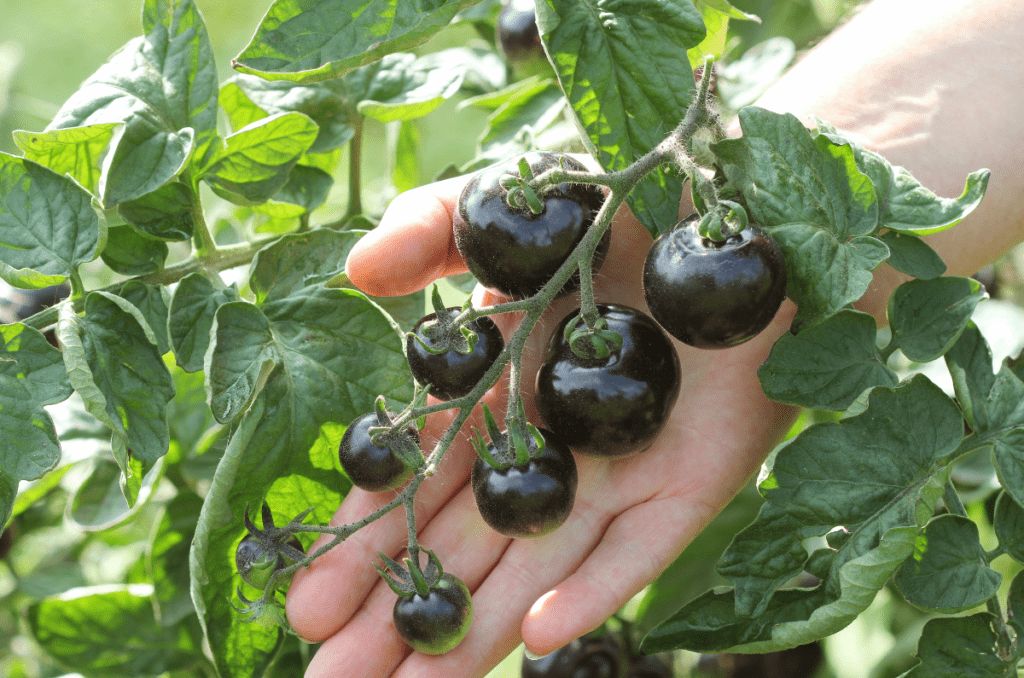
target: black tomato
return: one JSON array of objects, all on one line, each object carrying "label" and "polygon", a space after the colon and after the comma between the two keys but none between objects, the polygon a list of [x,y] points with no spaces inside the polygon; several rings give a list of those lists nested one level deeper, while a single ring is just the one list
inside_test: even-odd
[{"label": "black tomato", "polygon": [[[576,463],[569,448],[550,431],[539,429],[544,442],[544,449],[527,463],[498,470],[492,467],[479,456],[472,467],[471,483],[479,512],[489,526],[503,535],[514,538],[538,537],[552,532],[564,522],[573,508],[578,479]],[[536,450],[536,443],[530,435],[525,439],[532,452]],[[493,457],[498,455],[497,446],[493,442],[489,447]]]},{"label": "black tomato", "polygon": [[692,215],[656,240],[646,258],[643,273],[643,286],[646,300],[652,315],[670,334],[687,344],[704,349],[728,348],[742,343],[756,336],[771,322],[785,297],[786,287],[786,265],[780,249],[771,237],[756,225],[750,225],[740,233],[718,243],[702,238],[697,229],[698,215]]},{"label": "black tomato", "polygon": [[669,660],[658,655],[640,655],[630,658],[628,674],[627,678],[673,678],[674,674]]},{"label": "black tomato", "polygon": [[602,636],[589,635],[572,641],[554,652],[539,659],[524,658],[521,670],[521,678],[627,678],[628,659],[622,645],[614,635],[607,634]]},{"label": "black tomato", "polygon": [[575,354],[564,336],[565,326],[578,312],[570,313],[554,331],[536,381],[536,405],[545,424],[575,452],[606,458],[624,458],[648,448],[660,432],[671,412],[680,390],[681,376],[680,362],[671,341],[655,321],[638,310],[622,305],[598,304],[599,315],[607,321],[607,329],[620,335],[624,342],[606,358],[583,358]]},{"label": "black tomato", "polygon": [[550,71],[550,67],[544,50],[536,21],[535,5],[532,0],[510,0],[499,12],[496,23],[496,40],[498,48],[517,75],[523,77]]},{"label": "black tomato", "polygon": [[[504,347],[504,340],[496,324],[488,316],[481,317],[466,325],[477,335],[477,341],[472,351],[465,354],[451,348],[441,353],[433,353],[423,345],[440,348],[447,345],[445,337],[431,337],[429,329],[436,320],[436,313],[432,313],[419,320],[412,331],[424,344],[409,334],[406,338],[406,351],[411,373],[418,382],[431,387],[430,394],[439,399],[446,401],[464,396],[470,392],[493,364]],[[457,312],[459,308],[453,307],[448,311]]]},{"label": "black tomato", "polygon": [[[537,293],[549,280],[583,238],[604,201],[604,193],[595,186],[559,184],[541,197],[545,208],[537,215],[528,209],[511,207],[506,200],[507,191],[499,183],[508,174],[519,176],[518,158],[480,171],[464,187],[458,203],[458,215],[453,221],[455,243],[469,270],[482,285],[514,298],[525,298]],[[557,165],[561,157],[567,170],[585,170],[583,165],[568,155],[536,151],[524,155],[535,177]],[[597,270],[607,253],[610,237],[609,231],[603,237],[595,252],[593,267]],[[571,291],[579,285],[578,272],[562,289],[563,294]]]},{"label": "black tomato", "polygon": [[443,654],[459,644],[468,631],[472,620],[472,602],[468,588],[459,578],[445,572],[436,583],[431,586],[426,596],[415,593],[398,597],[393,609],[393,620],[399,634],[411,647],[425,654]]},{"label": "black tomato", "polygon": [[[414,469],[405,463],[399,455],[389,447],[381,447],[372,442],[369,428],[379,426],[376,413],[369,413],[358,418],[349,425],[344,434],[339,447],[339,459],[342,467],[352,482],[361,489],[372,492],[380,492],[394,489],[405,483],[413,474]],[[407,430],[408,435],[419,445],[419,433],[414,426],[410,425]]]}]

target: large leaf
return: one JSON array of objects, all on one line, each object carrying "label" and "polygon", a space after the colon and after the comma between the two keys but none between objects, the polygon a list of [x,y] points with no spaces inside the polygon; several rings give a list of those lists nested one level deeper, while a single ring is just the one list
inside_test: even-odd
[{"label": "large leaf", "polygon": [[993,596],[1001,584],[1002,576],[987,566],[984,549],[980,543],[977,525],[968,518],[947,514],[933,519],[917,537],[913,556],[905,561],[894,577],[895,583],[908,601],[922,608],[950,613],[971,609]]},{"label": "large leaf", "polygon": [[[689,0],[641,0],[627,3],[604,0],[544,0],[537,3],[537,21],[545,46],[566,96],[589,141],[590,151],[607,171],[621,170],[658,144],[682,119],[696,90],[689,61],[682,55],[705,39],[706,31],[701,16]],[[646,178],[628,198],[631,210],[654,236],[670,229],[677,221],[682,181],[659,170]]]},{"label": "large leaf", "polygon": [[944,357],[953,379],[954,389],[966,420],[974,432],[972,440],[974,449],[991,446],[996,469],[1001,484],[1017,503],[1024,507],[1024,383],[1005,364],[997,373],[993,373],[991,351],[974,322],[968,324],[956,342]]},{"label": "large leaf", "polygon": [[99,188],[105,206],[110,207],[153,191],[172,179],[185,168],[191,155],[201,165],[216,134],[217,100],[218,86],[214,55],[201,17],[192,0],[147,0],[144,11],[145,36],[132,39],[82,84],[60,109],[46,131],[109,123],[125,123],[117,137]]},{"label": "large leaf", "polygon": [[43,165],[61,175],[68,174],[78,183],[94,195],[98,195],[103,166],[110,143],[121,123],[107,123],[41,132],[15,131],[14,142],[24,151],[26,158]]},{"label": "large leaf", "polygon": [[[219,415],[237,414],[248,401],[253,405],[241,415],[204,507],[192,557],[193,593],[218,665],[225,676],[249,676],[250,667],[263,665],[276,651],[279,632],[238,621],[230,605],[238,582],[232,558],[235,546],[244,533],[240,517],[246,506],[267,500],[279,524],[312,505],[314,521],[328,521],[347,486],[337,471],[337,448],[346,423],[371,410],[378,393],[397,406],[411,399],[412,394],[400,334],[379,307],[356,290],[326,288],[324,284],[344,269],[344,255],[360,234],[322,230],[286,237],[258,254],[249,282],[257,303],[231,302],[218,308],[208,363],[215,413],[221,404],[221,384],[225,384],[237,405]],[[241,375],[237,382],[227,382],[216,376],[222,368]],[[242,346],[253,346],[248,364],[239,351]]]},{"label": "large leaf", "polygon": [[480,0],[329,0],[312,3],[301,0],[275,0],[248,45],[233,61],[234,68],[244,73],[256,74],[266,79],[308,83],[339,77],[354,69],[380,60],[385,55],[409,49],[424,42],[447,25],[459,11],[474,4]]},{"label": "large leaf", "polygon": [[711,145],[729,179],[747,201],[751,219],[764,226],[782,248],[788,265],[787,293],[799,306],[797,321],[817,322],[863,296],[873,278],[871,272],[889,256],[885,243],[872,236],[879,224],[875,190],[869,178],[859,170],[851,147],[834,143],[824,135],[814,136],[791,114],[778,114],[750,106],[739,112],[744,136]]},{"label": "large leaf", "polygon": [[984,288],[978,281],[969,278],[955,277],[940,277],[929,280],[913,280],[900,285],[890,296],[887,313],[892,332],[891,347],[898,347],[910,360],[923,363],[938,359],[954,343],[969,321],[977,305],[986,295]]},{"label": "large leaf", "polygon": [[1004,661],[996,652],[997,638],[992,629],[994,616],[986,612],[964,617],[931,619],[925,626],[919,642],[917,654],[921,662],[900,678],[945,678],[951,676],[962,678],[1009,678],[1017,675],[1016,660]]},{"label": "large leaf", "polygon": [[205,661],[194,639],[180,627],[163,627],[154,622],[151,586],[145,585],[101,586],[73,590],[59,596],[32,603],[27,610],[26,618],[36,640],[46,651],[63,663],[89,675],[155,676],[170,671],[196,668]]},{"label": "large leaf", "polygon": [[880,155],[864,148],[827,123],[817,120],[816,130],[836,143],[851,146],[860,167],[871,179],[875,187],[879,205],[879,226],[892,231],[919,236],[935,233],[951,227],[969,215],[980,203],[986,191],[990,173],[987,169],[978,170],[968,175],[963,195],[955,199],[941,198],[922,185],[904,168],[892,165]]},{"label": "large leaf", "polygon": [[169,336],[177,364],[187,372],[196,372],[203,369],[203,360],[211,339],[211,330],[217,309],[225,303],[240,300],[237,291],[234,287],[216,287],[203,273],[195,272],[182,279],[174,291],[169,308]]},{"label": "large leaf", "polygon": [[64,401],[71,395],[72,389],[64,368],[61,352],[52,346],[40,332],[19,323],[0,326],[0,408],[4,416],[0,418],[0,519],[0,525],[5,524],[12,514],[14,501],[20,481],[40,478],[56,466],[60,458],[61,450],[54,424],[44,407]]},{"label": "large leaf", "polygon": [[257,120],[226,138],[224,146],[212,154],[210,164],[202,170],[201,177],[223,196],[243,204],[266,202],[286,184],[291,170],[317,137],[318,128],[311,119],[300,113],[281,113]]},{"label": "large leaf", "polygon": [[114,456],[123,474],[123,491],[130,506],[135,504],[144,477],[168,450],[167,404],[174,396],[173,382],[156,346],[157,340],[141,312],[124,299],[104,292],[92,292],[86,298],[84,318],[77,316],[70,305],[62,305],[57,331],[71,384],[82,398],[88,410],[111,429]]},{"label": "large leaf", "polygon": [[98,216],[92,208],[90,195],[71,180],[29,160],[0,153],[0,277],[15,287],[41,288],[59,284],[76,272],[79,265],[96,258],[102,237]]},{"label": "large leaf", "polygon": [[874,318],[866,313],[844,309],[824,321],[797,334],[784,334],[773,346],[768,360],[758,368],[758,374],[763,390],[772,400],[818,409],[841,411],[846,409],[866,390],[875,386],[895,386],[900,379],[884,362],[876,345],[876,324]]},{"label": "large leaf", "polygon": [[[813,641],[840,630],[861,613],[903,561],[913,553],[917,531],[931,517],[963,435],[962,421],[956,406],[941,390],[921,375],[893,389],[878,387],[871,391],[865,412],[837,423],[819,423],[807,429],[778,451],[771,472],[759,485],[766,501],[753,524],[738,534],[720,561],[718,571],[737,585],[734,590],[711,592],[695,600],[655,630],[644,640],[645,651],[679,647],[702,652],[718,652],[739,648],[746,652],[772,651]],[[815,589],[778,590],[780,586],[805,570],[823,580]],[[809,555],[803,544],[806,539],[828,534],[828,546]]]}]

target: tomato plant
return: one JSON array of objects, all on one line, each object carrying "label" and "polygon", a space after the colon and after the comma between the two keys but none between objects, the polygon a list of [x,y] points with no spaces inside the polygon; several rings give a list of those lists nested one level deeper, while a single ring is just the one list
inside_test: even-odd
[{"label": "tomato plant", "polygon": [[[20,62],[14,18],[0,25],[0,127],[14,133],[0,145],[0,436],[0,628],[24,636],[0,662],[2,675],[276,676],[302,674],[317,649],[290,633],[284,598],[323,556],[394,510],[405,512],[406,539],[379,544],[379,572],[396,597],[391,619],[374,630],[416,659],[466,648],[479,575],[451,545],[426,550],[421,489],[467,474],[487,537],[510,553],[569,551],[588,479],[640,469],[712,469],[720,441],[686,439],[693,419],[667,420],[681,408],[707,422],[734,410],[728,386],[752,383],[769,399],[804,411],[791,437],[766,459],[761,473],[631,606],[644,652],[781,653],[870,623],[875,598],[899,609],[901,654],[891,672],[1012,675],[1022,658],[1024,479],[1024,373],[1018,345],[986,327],[986,314],[1019,315],[1016,262],[1000,260],[1000,299],[990,300],[976,279],[952,275],[926,239],[971,217],[989,189],[989,170],[968,173],[961,196],[941,197],[843,129],[750,104],[789,63],[797,46],[785,40],[733,49],[753,16],[721,0],[545,0],[536,4],[529,48],[544,68],[517,67],[506,4],[494,0],[274,2],[262,18],[240,2],[130,0],[141,19],[110,53],[55,56],[55,30],[37,30],[41,52]],[[345,260],[372,238],[390,205],[401,205],[408,225],[441,211],[451,217],[451,237],[434,270],[453,273],[434,295],[373,296],[354,286]],[[646,253],[611,233],[628,209],[653,242],[647,269],[626,294],[633,309],[599,283]],[[889,293],[883,328],[857,305],[880,279],[905,279]],[[74,33],[91,46],[117,23],[102,2]],[[352,486],[376,492],[365,514],[331,524]],[[480,435],[468,422],[487,393],[508,397]],[[448,203],[412,189],[455,177],[462,194]],[[631,659],[603,672],[663,675],[659,662],[639,660],[632,644]],[[374,265],[400,283],[412,264],[395,250]],[[61,12],[49,3],[12,3],[4,17]],[[44,101],[18,77],[22,70],[54,85]],[[229,38],[243,23],[249,43],[228,55]],[[703,230],[676,224],[692,202]],[[695,374],[717,382],[713,394],[693,389]],[[686,481],[688,490],[717,482],[712,472]],[[586,635],[568,646],[587,655],[596,643]],[[477,458],[450,450],[473,437]],[[410,230],[409,249],[426,244],[425,232]],[[754,413],[743,420],[750,430],[770,425]],[[359,577],[331,584],[356,594]],[[741,210],[754,226],[729,230]],[[81,67],[81,83],[55,83]],[[734,355],[744,370],[719,369]]]}]

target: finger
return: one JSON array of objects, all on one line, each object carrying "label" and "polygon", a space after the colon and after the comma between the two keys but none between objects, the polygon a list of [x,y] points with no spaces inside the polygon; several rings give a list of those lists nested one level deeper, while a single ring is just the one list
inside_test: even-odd
[{"label": "finger", "polygon": [[445,181],[422,186],[400,194],[388,206],[379,225],[360,239],[353,247],[346,262],[346,272],[351,282],[362,291],[375,296],[398,296],[418,291],[437,279],[467,270],[455,246],[451,221],[456,212],[459,193],[469,177],[457,177]]}]

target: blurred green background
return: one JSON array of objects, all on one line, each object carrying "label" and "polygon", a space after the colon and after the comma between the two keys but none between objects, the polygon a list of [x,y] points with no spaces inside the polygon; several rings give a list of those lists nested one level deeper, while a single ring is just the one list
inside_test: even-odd
[{"label": "blurred green background", "polygon": [[[13,129],[42,130],[66,98],[118,48],[141,32],[141,0],[0,0],[0,151],[21,155],[11,139]],[[67,497],[52,496],[24,515],[27,522],[40,527],[22,539],[12,557],[0,562],[0,676],[44,678],[65,674],[35,647],[19,617],[19,606],[26,600],[80,585],[123,581],[138,558],[157,508],[148,506],[130,524],[85,536],[62,520]],[[827,659],[817,675],[841,678],[878,678],[897,675],[908,668],[925,617],[888,590],[883,590],[869,610],[844,631],[824,641]],[[856,4],[847,0],[732,0],[735,6],[763,17],[762,23],[732,22],[725,65],[738,60],[750,47],[770,38],[787,37],[797,54],[833,29]],[[451,164],[461,164],[473,156],[476,140],[485,123],[485,113],[473,108],[459,110],[455,99],[416,123],[419,131],[418,157],[421,184]],[[707,529],[670,570],[668,576],[685,582],[695,595],[718,582],[713,565],[735,531],[751,519],[760,501],[752,485]],[[243,49],[270,3],[233,0],[195,0],[205,18],[217,58],[218,76],[223,81],[232,76],[231,58]],[[372,178],[384,175],[385,154],[371,150],[384,145],[385,127],[370,121],[366,130],[364,202],[370,210],[382,210],[392,196],[389,185],[374,186]],[[421,49],[425,52],[480,39],[469,25],[449,30]],[[516,678],[522,658],[521,647],[493,672],[489,678]],[[326,211],[343,210],[347,200],[345,181],[340,176]],[[979,502],[970,507],[986,538],[985,506]],[[677,657],[681,675],[698,660],[693,655]],[[627,615],[645,605],[643,592],[627,606]],[[797,427],[812,423],[815,417],[809,412]],[[673,610],[648,610],[652,615],[664,617]],[[995,318],[1006,317],[1009,310],[993,311]],[[775,674],[748,672],[750,678]]]}]

